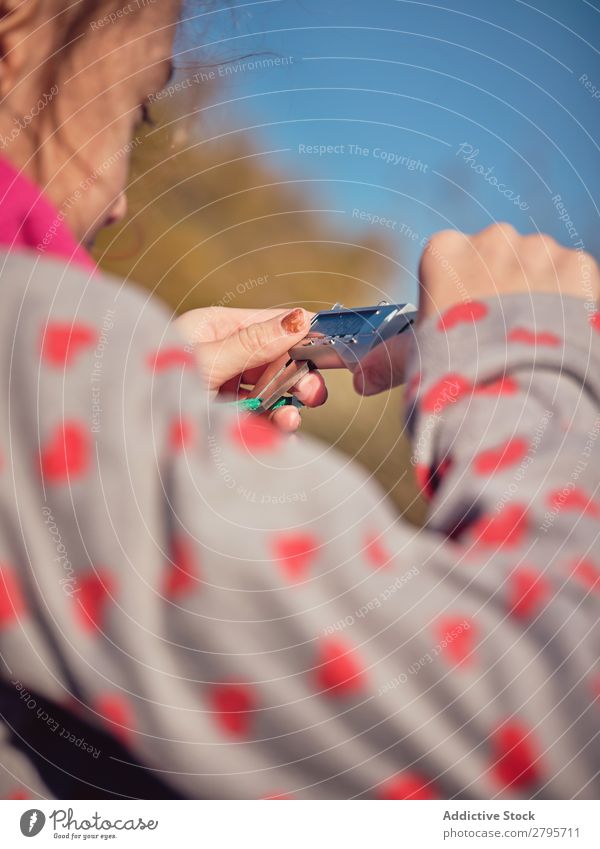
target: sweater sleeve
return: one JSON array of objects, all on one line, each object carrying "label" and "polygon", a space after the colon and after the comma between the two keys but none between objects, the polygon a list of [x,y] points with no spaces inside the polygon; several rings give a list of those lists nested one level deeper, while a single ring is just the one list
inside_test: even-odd
[{"label": "sweater sleeve", "polygon": [[[512,296],[454,310],[417,331],[408,393],[414,464],[431,501],[428,523],[418,530],[404,523],[369,476],[346,457],[306,437],[289,440],[262,420],[207,401],[188,352],[157,310],[129,337],[124,361],[121,329],[102,355],[101,423],[94,432],[89,396],[90,367],[85,348],[57,374],[40,362],[45,403],[39,406],[40,483],[23,485],[30,502],[49,510],[71,565],[69,585],[45,516],[29,516],[29,557],[14,543],[10,573],[22,587],[23,611],[3,624],[2,645],[14,676],[64,701],[122,742],[135,760],[187,797],[395,798],[598,797],[598,569],[594,548],[600,516],[596,469],[591,459],[598,430],[599,337],[581,302],[547,296]],[[42,644],[48,656],[42,674],[30,660]]]}]

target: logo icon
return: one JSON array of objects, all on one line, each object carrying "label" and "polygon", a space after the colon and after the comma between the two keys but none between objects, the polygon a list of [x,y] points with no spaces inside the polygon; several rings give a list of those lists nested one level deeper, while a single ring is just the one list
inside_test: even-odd
[{"label": "logo icon", "polygon": [[31,809],[24,812],[20,819],[20,828],[23,835],[29,837],[35,836],[41,832],[45,824],[46,818],[43,812],[38,809]]}]

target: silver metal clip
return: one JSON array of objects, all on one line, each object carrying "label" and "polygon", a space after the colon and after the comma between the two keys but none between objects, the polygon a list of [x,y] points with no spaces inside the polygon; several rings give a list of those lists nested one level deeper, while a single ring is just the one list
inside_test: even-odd
[{"label": "silver metal clip", "polygon": [[316,313],[306,337],[290,349],[288,361],[284,365],[267,368],[250,396],[261,400],[257,412],[267,412],[308,373],[313,369],[345,368],[354,370],[370,350],[394,336],[407,330],[415,320],[417,312],[412,304],[390,304],[383,301],[375,307],[346,308],[336,303],[332,309]]}]

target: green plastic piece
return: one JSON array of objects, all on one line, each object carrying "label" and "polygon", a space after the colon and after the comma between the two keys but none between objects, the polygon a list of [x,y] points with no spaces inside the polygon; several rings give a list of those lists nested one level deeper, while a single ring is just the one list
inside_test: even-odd
[{"label": "green plastic piece", "polygon": [[[261,398],[248,398],[233,402],[237,407],[243,411],[255,412],[261,404]],[[289,405],[294,403],[294,399],[290,397],[283,397],[276,402],[276,403],[272,405],[269,411],[270,412],[284,406]]]}]

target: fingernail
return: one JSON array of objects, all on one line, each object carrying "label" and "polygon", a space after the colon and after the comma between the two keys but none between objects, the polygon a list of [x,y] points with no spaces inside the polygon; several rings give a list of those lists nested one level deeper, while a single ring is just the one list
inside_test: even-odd
[{"label": "fingernail", "polygon": [[306,312],[301,308],[296,308],[284,316],[281,320],[281,325],[285,332],[289,334],[297,334],[306,326]]}]

